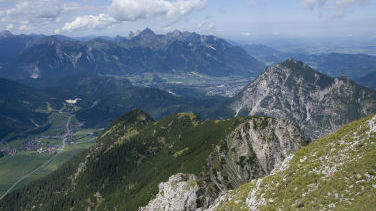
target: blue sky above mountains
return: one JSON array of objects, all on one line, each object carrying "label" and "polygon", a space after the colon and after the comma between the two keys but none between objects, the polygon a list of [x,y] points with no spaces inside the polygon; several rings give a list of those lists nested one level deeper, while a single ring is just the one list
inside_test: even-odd
[{"label": "blue sky above mountains", "polygon": [[298,37],[359,37],[376,38],[376,27],[371,27],[376,21],[376,1],[370,0],[234,0],[102,0],[0,0],[0,28],[9,30],[15,33],[36,33],[53,34],[58,33],[72,36],[101,35],[126,35],[130,32],[149,27],[157,32],[162,33],[176,29],[181,30],[194,31],[207,34],[213,34],[233,39],[245,39],[253,37],[273,36]]}]

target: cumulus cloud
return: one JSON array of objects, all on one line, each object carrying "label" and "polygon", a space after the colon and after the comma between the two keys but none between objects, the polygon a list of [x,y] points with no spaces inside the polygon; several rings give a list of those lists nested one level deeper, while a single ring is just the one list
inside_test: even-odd
[{"label": "cumulus cloud", "polygon": [[187,14],[193,11],[193,10],[200,9],[206,6],[206,0],[178,0],[174,1],[160,0],[112,0],[111,6],[109,8],[109,12],[112,17],[119,21],[134,21],[140,19],[144,19],[152,17],[161,15],[173,18],[179,17]]},{"label": "cumulus cloud", "polygon": [[[51,30],[61,23],[71,20],[71,17],[80,14],[84,14],[97,13],[101,10],[106,9],[107,7],[87,5],[89,1],[69,1],[69,2],[61,0],[0,0],[0,3],[4,3],[0,9],[0,24],[3,23],[4,27],[14,30],[25,31],[36,30],[40,31],[40,27],[43,27],[44,29]],[[95,27],[99,27],[97,24]]]},{"label": "cumulus cloud", "polygon": [[[73,30],[85,28],[100,30],[108,28],[109,25],[116,23],[116,20],[110,16],[106,14],[100,14],[95,16],[93,15],[81,16],[77,17],[74,21],[66,23],[62,29],[64,31],[73,31]],[[60,30],[57,30],[56,33],[60,33]]]},{"label": "cumulus cloud", "polygon": [[35,0],[33,1],[26,0],[22,1],[18,1],[13,8],[8,9],[4,11],[2,15],[4,20],[10,22],[17,22],[22,21],[26,23],[55,19],[60,15],[63,10],[62,5],[59,0]]},{"label": "cumulus cloud", "polygon": [[42,26],[47,27],[52,23],[57,22],[64,11],[64,4],[59,0],[19,0],[7,1],[3,1],[7,7],[2,8],[2,12],[0,14],[0,25],[2,21],[8,30],[29,31],[33,29],[37,29]]},{"label": "cumulus cloud", "polygon": [[196,10],[204,8],[207,4],[207,0],[176,0],[172,1],[166,0],[112,0],[110,5],[107,9],[107,11],[98,15],[89,15],[76,17],[72,22],[66,23],[61,30],[64,31],[72,31],[78,29],[92,29],[101,30],[122,22],[128,22],[162,16],[168,19],[177,19],[190,13]]},{"label": "cumulus cloud", "polygon": [[304,0],[304,6],[309,9],[313,10],[317,8],[322,12],[329,12],[332,16],[337,17],[343,17],[350,7],[356,5],[362,5],[369,1],[367,0]]}]

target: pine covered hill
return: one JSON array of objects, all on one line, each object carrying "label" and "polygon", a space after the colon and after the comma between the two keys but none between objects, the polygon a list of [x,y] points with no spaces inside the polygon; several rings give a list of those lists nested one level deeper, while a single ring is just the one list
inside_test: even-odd
[{"label": "pine covered hill", "polygon": [[346,125],[331,135],[321,138],[301,149],[292,156],[285,160],[281,166],[275,170],[269,176],[254,180],[252,182],[245,184],[234,190],[229,192],[218,199],[216,203],[211,206],[209,210],[374,210],[376,205],[376,115],[356,121]]},{"label": "pine covered hill", "polygon": [[[158,121],[153,121],[149,115],[139,110],[133,110],[110,125],[97,140],[96,144],[87,151],[75,157],[50,175],[23,188],[14,191],[0,201],[0,210],[159,210],[189,210],[209,207],[221,192],[228,191],[254,179],[267,175],[288,156],[303,146],[307,144],[307,140],[303,138],[299,129],[287,120],[281,120],[265,117],[242,117],[224,120],[202,121],[193,113],[180,113],[172,115]],[[166,192],[160,193],[162,187],[166,187]],[[168,198],[169,194],[175,197],[172,201]],[[161,183],[170,179],[171,183]]]}]

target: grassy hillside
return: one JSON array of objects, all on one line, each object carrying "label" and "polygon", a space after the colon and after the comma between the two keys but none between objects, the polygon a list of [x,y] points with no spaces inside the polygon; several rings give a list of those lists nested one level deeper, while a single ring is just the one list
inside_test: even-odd
[{"label": "grassy hillside", "polygon": [[[156,196],[159,184],[166,181],[173,175],[180,173],[197,175],[198,183],[202,189],[198,199],[194,201],[196,207],[206,207],[218,194],[223,189],[232,188],[269,173],[268,169],[281,161],[291,152],[299,148],[306,140],[302,138],[300,130],[288,120],[278,120],[266,117],[242,117],[224,120],[201,121],[199,117],[192,113],[178,113],[154,122],[149,115],[139,110],[133,110],[110,125],[102,134],[91,148],[75,157],[51,174],[11,193],[0,201],[0,207],[12,210],[28,210],[34,207],[39,210],[81,210],[91,209],[104,210],[108,209],[131,210],[136,210],[140,207],[147,205],[150,200]],[[232,173],[242,172],[231,182]],[[255,151],[259,146],[265,150]]]},{"label": "grassy hillside", "polygon": [[206,163],[207,158],[215,145],[237,126],[249,117],[218,121],[208,121],[202,122],[196,115],[189,113],[176,114],[155,122],[146,114],[140,111],[133,111],[112,124],[102,135],[90,150],[77,156],[50,175],[26,187],[15,191],[3,199],[0,206],[9,209],[28,209],[37,205],[39,210],[66,210],[72,207],[76,210],[81,210],[88,207],[101,209],[110,208],[118,208],[124,210],[135,210],[139,207],[146,204],[158,191],[158,184],[168,179],[168,177],[179,172],[185,172],[199,175]]},{"label": "grassy hillside", "polygon": [[271,175],[244,185],[222,197],[221,202],[212,207],[211,210],[247,210],[251,209],[270,210],[293,210],[297,209],[310,210],[326,210],[330,209],[337,210],[373,210],[376,204],[376,116],[362,119],[348,124],[332,134],[316,141],[298,151],[294,156],[284,162],[284,164]]},{"label": "grassy hillside", "polygon": [[62,102],[46,92],[41,90],[36,89],[11,81],[4,79],[0,79],[0,123],[1,127],[0,134],[0,140],[5,137],[11,135],[19,134],[26,131],[30,132],[34,129],[42,128],[42,125],[46,124],[48,116],[46,112],[51,108],[59,109],[62,105]]}]

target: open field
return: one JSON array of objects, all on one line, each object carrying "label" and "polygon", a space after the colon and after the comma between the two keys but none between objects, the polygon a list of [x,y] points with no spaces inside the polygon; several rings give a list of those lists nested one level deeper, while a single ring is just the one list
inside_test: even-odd
[{"label": "open field", "polygon": [[204,75],[194,72],[189,73],[176,73],[174,74],[162,73],[130,75],[125,77],[127,79],[131,81],[133,85],[138,86],[154,87],[162,89],[168,91],[173,87],[194,88],[198,88],[205,91],[207,95],[220,95],[228,97],[231,97],[238,93],[242,88],[250,82],[253,78],[231,76],[233,77],[216,77]]},{"label": "open field", "polygon": [[37,168],[49,159],[52,155],[44,154],[39,154],[35,152],[20,152],[12,156],[5,156],[0,159],[0,195],[2,194],[10,187],[20,178],[33,170]]},{"label": "open field", "polygon": [[88,149],[93,143],[79,143],[81,144],[73,145],[67,145],[64,150],[60,153],[56,155],[56,156],[52,161],[42,168],[38,170],[28,177],[15,186],[14,190],[15,189],[19,188],[29,183],[30,182],[45,176],[54,171],[63,164],[74,156],[83,151],[84,150]]},{"label": "open field", "polygon": [[48,129],[38,134],[35,134],[26,138],[19,138],[1,146],[3,150],[8,150],[9,154],[0,158],[0,197],[8,191],[12,191],[42,177],[47,175],[56,169],[75,155],[90,147],[94,143],[99,131],[94,129],[81,129],[80,124],[72,114],[64,112],[52,112],[50,117],[51,125]]}]

